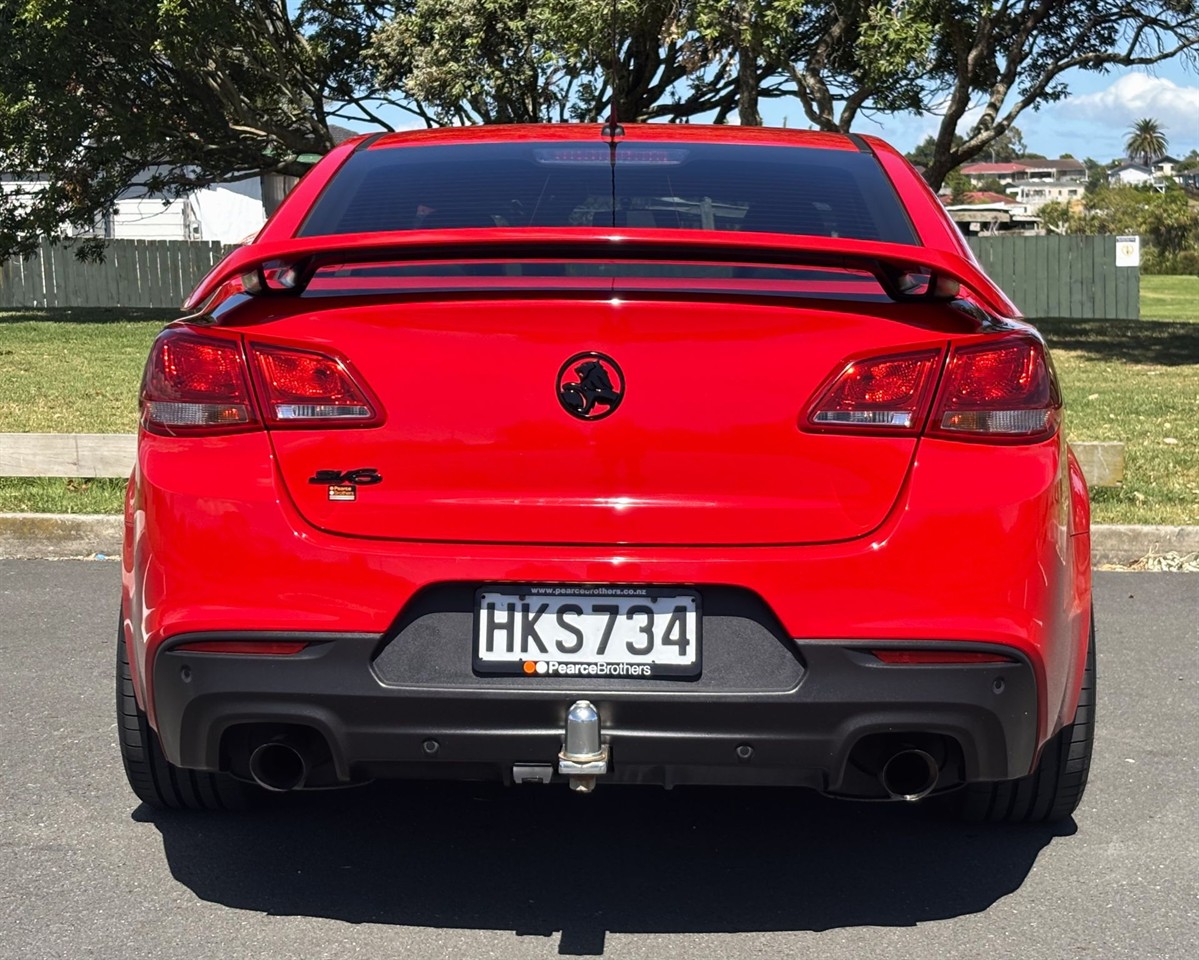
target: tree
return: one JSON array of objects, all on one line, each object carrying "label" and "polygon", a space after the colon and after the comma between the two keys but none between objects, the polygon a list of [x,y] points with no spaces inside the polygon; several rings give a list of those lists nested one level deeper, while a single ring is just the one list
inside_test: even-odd
[{"label": "tree", "polygon": [[986,152],[986,156],[993,162],[999,163],[1016,161],[1029,155],[1021,131],[1013,125],[1005,132],[992,140]]},{"label": "tree", "polygon": [[1036,214],[1042,221],[1047,229],[1055,233],[1060,234],[1067,232],[1071,217],[1069,205],[1060,201],[1051,201],[1044,204],[1037,210]]},{"label": "tree", "polygon": [[1148,245],[1166,257],[1171,257],[1199,245],[1199,211],[1191,206],[1184,191],[1175,185],[1169,185],[1163,193],[1150,187],[1103,186],[1085,198],[1082,212],[1070,219],[1069,232],[1091,234],[1138,234],[1145,237]]},{"label": "tree", "polygon": [[955,169],[949,173],[945,179],[945,186],[949,188],[951,192],[950,202],[954,204],[965,204],[968,200],[968,194],[974,191],[974,187],[970,179]]},{"label": "tree", "polygon": [[1136,121],[1126,138],[1125,145],[1129,157],[1135,160],[1139,159],[1145,166],[1149,166],[1156,160],[1166,154],[1168,141],[1159,122],[1152,118],[1143,118]]},{"label": "tree", "polygon": [[754,4],[746,0],[683,2],[679,0],[616,0],[582,0],[415,0],[398,8],[393,17],[376,31],[366,55],[380,87],[399,91],[421,106],[432,123],[590,121],[606,118],[614,102],[618,118],[627,122],[661,119],[682,120],[715,110],[719,122],[742,104],[741,117],[748,122],[757,117],[757,101],[766,72],[758,68],[753,51],[757,27]]},{"label": "tree", "polygon": [[[359,67],[362,38],[380,18],[382,4],[344,0],[304,0],[292,15],[284,0],[36,0],[2,0],[0,16],[0,173],[45,176],[50,186],[19,198],[0,193],[0,259],[34,249],[41,235],[55,235],[65,223],[89,228],[119,193],[149,167],[156,171],[146,185],[169,196],[212,182],[244,179],[264,172],[303,173],[300,154],[326,152],[333,144],[329,124],[337,118],[374,119],[369,97],[380,95]],[[95,245],[83,245],[82,253],[95,253]]]},{"label": "tree", "polygon": [[[1074,69],[1102,72],[1112,67],[1154,64],[1177,56],[1199,61],[1199,8],[1193,0],[1003,0],[981,4],[966,0],[913,0],[898,5],[884,0],[780,0],[768,5],[789,28],[790,43],[767,48],[813,124],[824,130],[849,130],[861,114],[873,111],[917,110],[942,116],[925,176],[935,188],[953,168],[986,153],[992,143],[1007,132],[1023,112],[1068,96],[1067,72]],[[968,113],[976,115],[959,146],[955,140]]]},{"label": "tree", "polygon": [[1102,187],[1106,186],[1108,182],[1108,174],[1109,166],[1100,163],[1092,158],[1088,157],[1082,160],[1087,173],[1087,184],[1085,190],[1087,194],[1092,194]]},{"label": "tree", "polygon": [[[904,156],[915,166],[926,168],[932,164],[935,158],[937,145],[936,138],[930,135],[913,149]],[[964,141],[963,137],[957,136],[955,145],[960,146]]]}]

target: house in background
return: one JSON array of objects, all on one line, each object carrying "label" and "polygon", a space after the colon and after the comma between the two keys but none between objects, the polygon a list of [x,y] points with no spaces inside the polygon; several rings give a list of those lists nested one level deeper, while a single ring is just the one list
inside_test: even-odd
[{"label": "house in background", "polygon": [[[112,239],[134,239],[199,240],[238,243],[258,232],[266,220],[259,178],[252,178],[240,182],[212,185],[175,198],[151,191],[141,183],[130,186],[118,196],[109,212],[101,218],[91,235]],[[147,179],[154,171],[146,171],[142,179]]]},{"label": "house in background", "polygon": [[960,172],[978,186],[987,180],[995,180],[1006,186],[1029,182],[1060,182],[1085,181],[1087,177],[1086,167],[1082,162],[1069,158],[1055,160],[1045,159],[1023,159],[1001,163],[976,163],[964,165]]},{"label": "house in background", "polygon": [[969,179],[976,186],[987,180],[996,180],[1005,185],[1028,179],[1029,171],[1023,164],[1015,162],[1006,162],[1002,163],[978,163],[966,164],[960,168],[960,172]]},{"label": "house in background", "polygon": [[[253,178],[242,182],[209,186],[179,197],[173,197],[150,190],[146,183],[155,171],[151,168],[139,175],[138,181],[123,190],[108,211],[99,217],[92,227],[83,229],[63,224],[58,234],[63,237],[162,240],[204,240],[225,243],[237,243],[256,233],[266,221],[259,179]],[[0,190],[19,207],[24,198],[32,198],[49,186],[49,179],[42,174],[0,175]]]},{"label": "house in background", "polygon": [[1085,192],[1086,184],[1084,180],[1030,180],[1018,184],[1006,191],[1019,203],[1025,205],[1029,212],[1035,212],[1047,203],[1054,202],[1068,203],[1082,198]]},{"label": "house in background", "polygon": [[[165,172],[166,167],[150,167],[143,171],[117,197],[108,211],[99,217],[94,225],[85,229],[63,224],[59,236],[119,239],[216,241],[225,244],[237,244],[252,238],[299,178],[268,174],[235,182],[214,184],[178,196],[153,190],[149,185],[156,173]],[[22,197],[32,197],[49,186],[49,178],[39,173],[0,175],[0,191],[20,205]],[[355,131],[337,126],[329,126],[335,145],[359,134]]]},{"label": "house in background", "polygon": [[1041,182],[1068,182],[1087,181],[1087,170],[1085,164],[1073,158],[1063,158],[1061,159],[1024,159],[1016,161],[1028,171],[1027,180]]},{"label": "house in background", "polygon": [[1176,174],[1176,167],[1181,162],[1179,159],[1166,155],[1155,160],[1150,167],[1155,178],[1174,178]]},{"label": "house in background", "polygon": [[1153,170],[1147,165],[1131,161],[1125,161],[1108,171],[1108,183],[1114,186],[1118,185],[1131,186],[1140,185],[1150,182],[1153,178]]},{"label": "house in background", "polygon": [[946,210],[965,236],[1023,235],[1030,236],[1041,235],[1045,232],[1041,220],[1022,205],[1009,199],[990,202],[947,205]]}]

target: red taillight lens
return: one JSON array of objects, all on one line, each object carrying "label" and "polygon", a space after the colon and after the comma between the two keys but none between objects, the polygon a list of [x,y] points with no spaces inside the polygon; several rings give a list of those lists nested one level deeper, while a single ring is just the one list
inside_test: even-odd
[{"label": "red taillight lens", "polygon": [[348,425],[371,425],[379,422],[378,405],[356,381],[344,361],[328,355],[256,343],[251,345],[263,394],[267,422],[275,426]]},{"label": "red taillight lens", "polygon": [[955,348],[950,359],[929,432],[961,439],[1012,440],[1026,442],[1044,439],[1055,434],[1060,420],[1061,398],[1049,368],[1042,343],[1022,335],[995,343],[974,345]]},{"label": "red taillight lens", "polygon": [[941,353],[933,350],[864,359],[849,364],[819,397],[809,410],[807,420],[810,427],[829,430],[875,430],[888,433],[911,433],[920,429],[927,406],[927,400]]},{"label": "red taillight lens", "polygon": [[177,330],[167,330],[154,343],[144,376],[141,399],[143,427],[152,432],[168,434],[241,430],[254,425],[256,420],[240,344],[237,340],[201,336]]}]

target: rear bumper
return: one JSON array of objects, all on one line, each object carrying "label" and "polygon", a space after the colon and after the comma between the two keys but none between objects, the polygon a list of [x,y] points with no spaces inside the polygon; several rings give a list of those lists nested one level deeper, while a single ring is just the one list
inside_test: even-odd
[{"label": "rear bumper", "polygon": [[[199,767],[215,766],[211,729],[278,705],[328,724],[345,776],[352,764],[413,758],[412,745],[462,727],[481,691],[436,678],[408,690],[359,666],[325,675],[293,673],[323,648],[329,670],[357,643],[378,644],[420,593],[454,582],[674,584],[705,591],[729,585],[758,597],[799,650],[918,643],[995,645],[1012,651],[1031,674],[1033,743],[1011,748],[979,730],[1010,723],[969,718],[989,714],[989,687],[936,721],[972,740],[980,779],[1025,773],[1035,752],[1074,712],[1086,644],[1090,591],[1086,536],[1073,536],[1064,449],[1057,441],[1010,449],[923,439],[908,485],[891,517],[869,537],[838,543],[746,547],[425,543],[340,537],[313,529],[295,512],[272,472],[268,439],[257,433],[205,439],[220,475],[200,475],[191,441],[158,437],[143,443],[127,509],[123,609],[137,696],[174,758]],[[575,692],[597,701],[621,752],[616,776],[635,776],[633,758],[665,756],[656,746],[638,754],[640,741],[676,737],[680,757],[695,749],[716,769],[728,764],[728,739],[757,732],[776,738],[794,769],[807,765],[834,787],[849,734],[896,721],[871,699],[879,694],[914,715],[927,708],[927,697],[905,700],[905,691],[825,685],[807,672],[802,682],[746,684],[744,696],[723,692],[692,705],[680,694],[643,714],[636,691],[559,690],[545,700],[494,694],[505,705],[497,735],[523,738],[508,752],[516,763],[553,755],[565,708]],[[178,690],[177,642],[201,634],[265,635],[270,632],[338,637],[292,663],[238,661],[226,681],[200,696],[201,676],[217,669],[218,659],[204,659],[189,691]],[[288,690],[260,684],[262,677],[295,679]],[[903,667],[904,690],[927,668]],[[463,735],[463,762],[500,763],[469,752]],[[672,710],[695,709],[687,725]],[[341,703],[342,683],[355,694]]]},{"label": "rear bumper", "polygon": [[[370,634],[203,634],[173,637],[155,657],[154,684],[159,734],[167,758],[184,767],[244,773],[247,750],[282,731],[303,731],[326,762],[320,786],[379,777],[510,780],[515,764],[554,764],[561,745],[566,713],[574,699],[589,698],[598,708],[612,762],[601,782],[675,784],[795,784],[845,796],[884,797],[877,779],[877,752],[911,740],[943,754],[942,790],[969,781],[1011,779],[1030,772],[1037,749],[1037,684],[1031,664],[1016,650],[976,644],[954,644],[955,649],[1003,652],[1012,663],[920,666],[882,664],[860,641],[794,643],[802,675],[790,689],[765,692],[701,692],[682,682],[597,691],[593,685],[547,687],[536,677],[525,686],[494,686],[486,677],[452,686],[383,683],[373,664],[386,638]],[[212,639],[306,639],[312,645],[292,656],[251,656],[187,652],[178,644]],[[462,654],[469,659],[469,636],[462,637]]]}]

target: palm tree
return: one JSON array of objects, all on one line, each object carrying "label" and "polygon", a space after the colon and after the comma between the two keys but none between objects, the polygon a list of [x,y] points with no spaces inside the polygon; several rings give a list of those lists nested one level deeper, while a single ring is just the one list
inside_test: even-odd
[{"label": "palm tree", "polygon": [[1163,128],[1155,118],[1142,118],[1134,123],[1126,139],[1126,147],[1129,157],[1135,160],[1140,160],[1147,166],[1166,154],[1168,141],[1163,132]]}]

